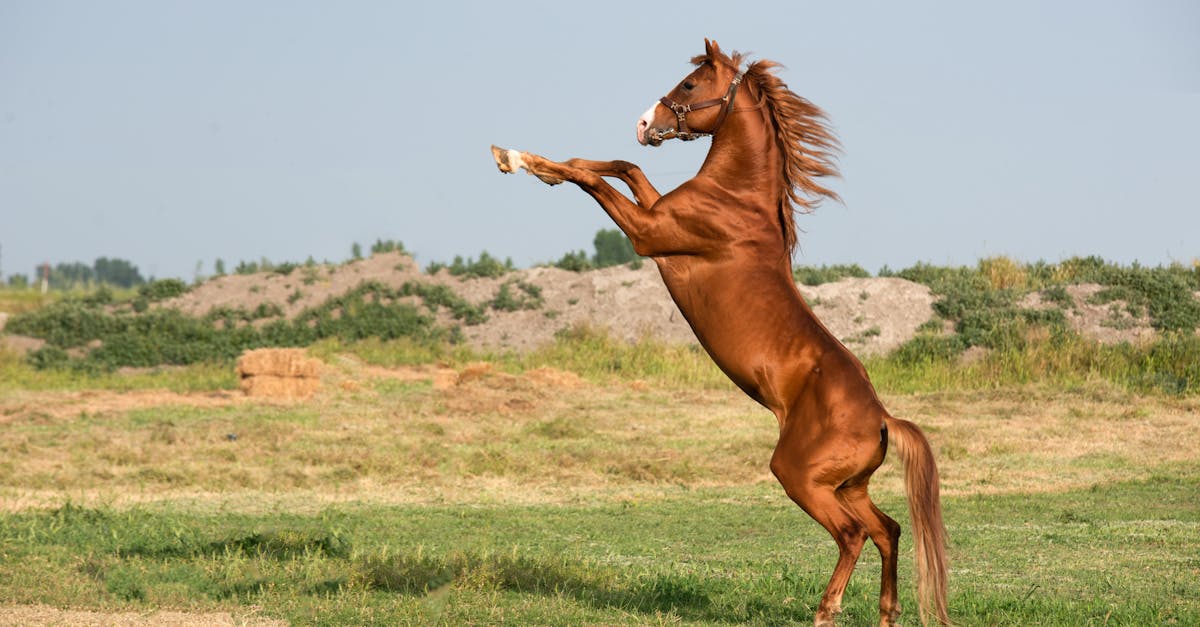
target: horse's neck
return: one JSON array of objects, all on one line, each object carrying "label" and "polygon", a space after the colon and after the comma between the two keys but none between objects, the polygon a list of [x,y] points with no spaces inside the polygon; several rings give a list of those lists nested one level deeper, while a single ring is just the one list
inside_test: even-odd
[{"label": "horse's neck", "polygon": [[721,186],[732,191],[752,189],[761,191],[765,201],[777,202],[782,189],[782,171],[778,146],[773,136],[774,130],[763,108],[730,112],[722,127],[713,137],[711,148],[697,176],[711,179]]}]

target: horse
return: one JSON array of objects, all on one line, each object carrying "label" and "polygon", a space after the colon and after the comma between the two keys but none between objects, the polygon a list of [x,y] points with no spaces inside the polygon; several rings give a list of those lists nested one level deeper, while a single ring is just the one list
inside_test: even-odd
[{"label": "horse", "polygon": [[[893,443],[903,463],[915,549],[920,619],[948,624],[946,537],[940,504],[938,471],[930,443],[915,423],[894,417],[883,407],[863,365],[814,315],[793,280],[792,257],[797,243],[795,213],[811,211],[823,198],[838,199],[819,179],[838,175],[834,160],[840,148],[823,111],[795,93],[775,74],[779,63],[758,59],[742,70],[743,54],[723,54],[716,42],[705,39],[705,54],[692,58],[693,70],[637,120],[636,139],[643,146],[659,146],[669,139],[691,140],[711,135],[711,146],[698,173],[672,191],[660,195],[637,166],[627,161],[551,160],[536,154],[492,146],[492,155],[502,173],[524,170],[549,184],[571,182],[592,196],[629,238],[637,255],[653,259],[671,296],[707,353],[736,386],[776,416],[780,433],[769,467],[789,497],[832,535],[840,554],[813,618],[816,626],[833,625],[846,586],[868,536],[881,554],[880,625],[895,625],[900,613],[897,588],[899,524],[879,509],[868,496],[868,482]],[[620,179],[632,193],[632,201],[604,178]]]}]

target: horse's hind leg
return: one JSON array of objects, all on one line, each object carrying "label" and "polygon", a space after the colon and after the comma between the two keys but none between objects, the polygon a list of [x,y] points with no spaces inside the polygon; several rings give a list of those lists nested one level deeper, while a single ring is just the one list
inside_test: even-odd
[{"label": "horse's hind leg", "polygon": [[814,625],[821,627],[834,625],[835,617],[841,610],[841,600],[868,534],[867,527],[842,501],[837,493],[840,483],[831,483],[826,479],[833,473],[821,463],[814,463],[780,441],[771,462],[771,468],[790,498],[831,534],[839,549],[839,558],[814,618]]},{"label": "horse's hind leg", "polygon": [[868,495],[866,479],[860,483],[844,487],[839,491],[839,495],[848,508],[865,524],[867,532],[880,552],[882,565],[880,597],[880,627],[891,627],[896,625],[901,609],[898,602],[897,581],[898,544],[901,531],[899,524],[876,507]]}]

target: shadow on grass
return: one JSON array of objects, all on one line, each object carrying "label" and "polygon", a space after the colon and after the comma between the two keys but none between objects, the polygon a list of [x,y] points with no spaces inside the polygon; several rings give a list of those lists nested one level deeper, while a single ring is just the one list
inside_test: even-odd
[{"label": "shadow on grass", "polygon": [[547,596],[564,596],[595,607],[650,614],[673,613],[685,620],[740,623],[751,622],[779,623],[807,620],[811,617],[803,604],[785,605],[782,600],[788,594],[809,594],[819,599],[822,584],[818,582],[779,581],[786,589],[757,585],[750,589],[732,580],[695,574],[643,573],[630,577],[610,567],[551,557],[531,557],[512,554],[479,554],[455,552],[445,556],[405,555],[366,559],[360,564],[370,586],[375,589],[410,595],[425,595],[449,588],[464,590],[500,590]]}]

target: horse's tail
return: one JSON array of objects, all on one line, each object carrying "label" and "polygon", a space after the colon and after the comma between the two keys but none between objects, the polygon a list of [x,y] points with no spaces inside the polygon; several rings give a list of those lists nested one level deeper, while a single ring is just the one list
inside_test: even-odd
[{"label": "horse's tail", "polygon": [[905,483],[913,528],[918,584],[918,596],[922,624],[931,616],[943,624],[950,624],[947,608],[947,582],[946,531],[943,523],[939,492],[939,476],[930,444],[920,429],[912,422],[887,416],[886,421],[890,438],[895,445],[905,469]]}]

